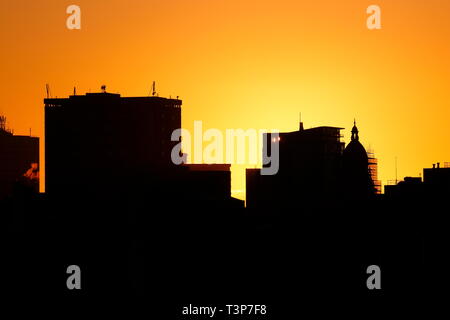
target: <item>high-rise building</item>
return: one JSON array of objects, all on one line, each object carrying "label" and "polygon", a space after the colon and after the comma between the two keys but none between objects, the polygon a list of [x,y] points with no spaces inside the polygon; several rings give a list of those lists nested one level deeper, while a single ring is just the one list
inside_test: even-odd
[{"label": "high-rise building", "polygon": [[171,150],[178,142],[171,141],[172,131],[181,127],[181,100],[164,98],[156,96],[142,97],[122,97],[118,94],[107,93],[105,89],[102,93],[88,93],[84,95],[75,95],[62,99],[44,99],[45,107],[45,158],[46,164],[45,177],[46,193],[82,190],[87,191],[115,190],[128,189],[131,178],[140,179],[153,172],[161,173],[169,167],[173,166],[171,159]]},{"label": "high-rise building", "polygon": [[376,163],[369,162],[369,157],[365,149],[359,141],[358,130],[355,122],[352,132],[351,142],[345,147],[345,143],[341,141],[341,128],[328,126],[304,129],[302,122],[298,131],[281,133],[278,138],[272,138],[270,132],[264,135],[268,149],[262,152],[270,155],[272,144],[278,144],[279,154],[279,168],[278,173],[272,176],[261,175],[261,169],[246,169],[246,185],[247,207],[251,208],[286,207],[292,208],[313,207],[322,207],[333,208],[341,206],[345,200],[365,200],[375,193],[374,183],[371,178],[376,176]]},{"label": "high-rise building", "polygon": [[174,165],[171,157],[172,151],[179,142],[171,139],[174,130],[181,128],[181,100],[164,98],[156,96],[142,97],[122,97],[118,94],[109,93],[104,90],[100,93],[88,93],[84,95],[73,95],[63,99],[44,99],[45,107],[45,154],[46,166],[45,170],[46,192],[50,195],[66,195],[107,196],[108,200],[123,197],[140,197],[151,203],[163,203],[169,206],[181,206],[186,203],[196,204],[204,203],[221,206],[225,205],[244,206],[231,198],[230,189],[231,178],[230,165],[221,164],[207,165]]},{"label": "high-rise building", "polygon": [[[317,127],[304,130],[302,122],[298,131],[279,134],[279,138],[273,141],[270,133],[266,133],[263,139],[267,141],[266,145],[270,148],[272,143],[277,143],[279,148],[279,172],[272,176],[262,176],[259,169],[248,169],[246,174],[247,196],[247,207],[266,207],[272,204],[278,207],[299,207],[309,205],[313,205],[318,202],[323,203],[322,199],[328,199],[332,203],[339,200],[341,163],[344,144],[341,140],[340,128],[334,127]],[[262,150],[270,154],[271,150]]]}]

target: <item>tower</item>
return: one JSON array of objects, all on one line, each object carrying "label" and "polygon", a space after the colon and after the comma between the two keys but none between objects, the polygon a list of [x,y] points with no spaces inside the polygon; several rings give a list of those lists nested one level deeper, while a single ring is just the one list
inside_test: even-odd
[{"label": "tower", "polygon": [[358,134],[359,132],[356,126],[356,121],[354,118],[354,125],[351,132],[352,133],[351,137],[351,141],[359,141],[359,136]]},{"label": "tower", "polygon": [[369,158],[365,149],[359,140],[359,131],[356,125],[356,120],[354,120],[354,125],[351,131],[351,140],[343,152],[343,179],[345,187],[345,192],[346,198],[350,198],[356,200],[365,200],[375,193],[374,185],[370,174],[369,165]]}]

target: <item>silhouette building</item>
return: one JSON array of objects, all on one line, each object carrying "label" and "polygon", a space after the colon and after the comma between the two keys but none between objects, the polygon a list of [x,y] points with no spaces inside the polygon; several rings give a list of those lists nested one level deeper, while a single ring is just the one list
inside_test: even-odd
[{"label": "silhouette building", "polygon": [[[303,129],[302,122],[298,131],[279,134],[277,141],[273,141],[270,133],[265,133],[263,139],[267,140],[266,145],[270,148],[272,143],[279,143],[279,170],[277,174],[272,176],[265,176],[261,175],[260,169],[247,169],[246,176],[247,207],[251,208],[284,207],[296,208],[305,207],[323,207],[332,208],[341,207],[343,198],[348,197],[359,200],[364,200],[374,191],[369,168],[369,158],[364,148],[359,141],[358,130],[355,124],[352,130],[352,140],[346,148],[341,135],[342,128],[325,126],[307,129]],[[262,151],[270,153],[271,149]]]},{"label": "silhouette building", "polygon": [[424,184],[427,189],[429,189],[430,193],[440,196],[448,198],[450,194],[450,163],[446,162],[448,163],[444,163],[444,167],[440,167],[440,163],[433,164],[433,168],[426,168],[423,170]]},{"label": "silhouette building", "polygon": [[450,163],[444,163],[444,167],[440,167],[440,163],[435,163],[432,168],[423,168],[423,181],[421,177],[405,177],[403,181],[401,181],[394,185],[389,185],[385,186],[385,196],[387,200],[399,203],[403,203],[412,205],[417,204],[435,205],[446,202],[450,195]]},{"label": "silhouette building", "polygon": [[411,203],[412,199],[416,203],[422,199],[424,195],[424,187],[423,182],[421,177],[405,177],[403,181],[401,181],[394,185],[385,185],[385,198],[388,200],[396,200],[394,201],[402,200],[406,200],[406,203]]},{"label": "silhouette building", "polygon": [[186,186],[181,195],[190,205],[207,207],[216,206],[231,208],[244,208],[244,201],[231,197],[231,164],[185,164],[180,167],[186,171],[180,174],[182,184]]},{"label": "silhouette building", "polygon": [[0,115],[0,199],[12,194],[17,184],[27,185],[33,192],[39,192],[39,137],[14,135],[12,131],[7,129],[6,124],[6,118]]},{"label": "silhouette building", "polygon": [[225,197],[231,197],[231,175],[230,164],[187,164],[182,166],[187,168],[188,181],[190,181],[191,185],[188,191],[194,194],[199,194],[206,195],[210,199],[221,199]]},{"label": "silhouette building", "polygon": [[343,155],[343,177],[345,193],[344,198],[351,199],[364,200],[375,194],[376,190],[371,174],[369,163],[369,157],[364,147],[359,141],[359,131],[356,125],[356,120],[351,132],[351,140],[344,150]]},{"label": "silhouette building", "polygon": [[[308,129],[304,129],[302,122],[297,132],[280,133],[278,141],[271,141],[271,133],[265,133],[263,139],[267,140],[266,145],[270,148],[272,143],[279,143],[279,170],[277,174],[270,176],[262,176],[259,169],[247,169],[246,178],[247,208],[275,206],[298,207],[307,203],[312,205],[321,198],[326,198],[337,202],[340,188],[339,175],[341,167],[342,153],[344,149],[344,143],[340,141],[342,128],[330,127],[320,127]],[[269,154],[271,150],[263,150]]]},{"label": "silhouette building", "polygon": [[107,93],[102,87],[103,92],[83,95],[74,95],[61,99],[44,99],[45,109],[45,119],[46,193],[64,195],[84,193],[95,196],[141,196],[154,202],[164,203],[168,206],[182,205],[172,200],[175,195],[180,200],[196,203],[203,201],[216,204],[220,202],[235,203],[231,197],[231,180],[230,165],[221,164],[209,165],[174,165],[171,158],[172,149],[180,142],[171,140],[172,132],[181,127],[181,100],[155,96],[141,97],[122,97],[118,94]]},{"label": "silhouette building", "polygon": [[164,172],[171,164],[171,151],[176,142],[172,142],[170,138],[173,130],[181,127],[181,100],[161,98],[156,96],[142,97],[122,97],[105,91],[101,93],[88,93],[84,95],[75,95],[62,99],[44,99],[45,107],[45,123],[46,193],[51,193],[72,190],[84,190],[127,189],[129,185],[121,183],[132,177],[139,179],[147,174]]}]

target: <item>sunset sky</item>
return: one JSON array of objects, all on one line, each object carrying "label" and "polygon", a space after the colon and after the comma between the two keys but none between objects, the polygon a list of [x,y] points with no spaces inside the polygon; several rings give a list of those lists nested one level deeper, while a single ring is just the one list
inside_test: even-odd
[{"label": "sunset sky", "polygon": [[[306,128],[324,125],[344,127],[344,141],[349,142],[354,117],[360,131],[360,139],[366,148],[371,147],[379,160],[379,178],[384,182],[395,179],[395,157],[398,157],[398,177],[418,176],[424,167],[431,167],[432,163],[450,161],[450,1],[446,0],[343,0],[339,1],[323,0],[75,0],[0,0],[1,67],[0,82],[0,113],[7,117],[9,126],[18,134],[28,134],[31,127],[33,135],[41,136],[41,173],[43,168],[45,84],[49,82],[53,96],[64,97],[71,95],[75,85],[78,93],[98,92],[103,83],[109,92],[118,92],[123,96],[147,96],[155,79],[159,96],[179,96],[183,101],[183,127],[192,130],[194,120],[202,120],[204,128],[241,128],[297,130],[300,111]],[[366,9],[371,3],[381,7],[382,30],[368,30],[366,26]],[[81,30],[66,29],[66,9],[71,3],[81,7]],[[245,189],[243,168],[234,168],[232,186],[235,191]]]}]

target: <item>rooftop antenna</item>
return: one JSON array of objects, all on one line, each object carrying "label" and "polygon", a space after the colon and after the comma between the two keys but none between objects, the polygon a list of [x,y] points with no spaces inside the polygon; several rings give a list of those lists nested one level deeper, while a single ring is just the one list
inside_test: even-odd
[{"label": "rooftop antenna", "polygon": [[152,96],[155,96],[156,94],[156,83],[157,82],[153,81],[152,88]]},{"label": "rooftop antenna", "polygon": [[299,112],[299,131],[303,131],[304,129],[301,116],[301,112]]},{"label": "rooftop antenna", "polygon": [[76,88],[74,85],[73,92],[74,97],[76,94]]},{"label": "rooftop antenna", "polygon": [[395,184],[399,183],[398,182],[397,177],[397,155],[395,158]]},{"label": "rooftop antenna", "polygon": [[47,82],[46,87],[47,99],[51,98],[50,87],[48,83]]}]

